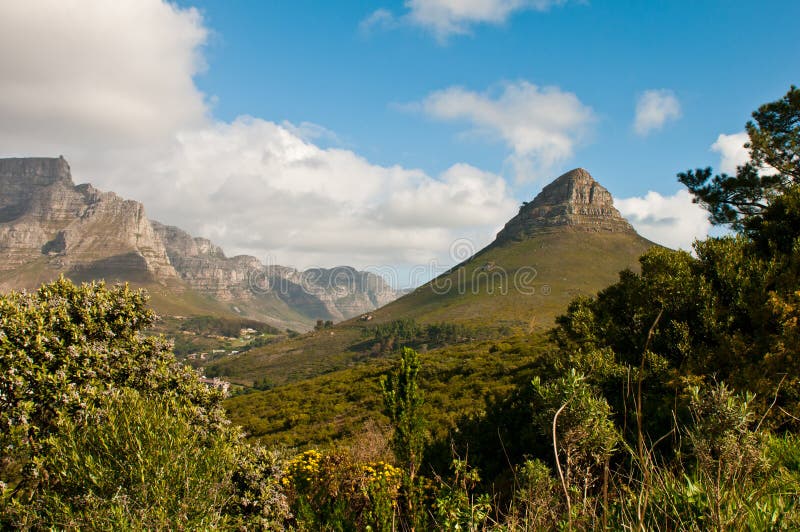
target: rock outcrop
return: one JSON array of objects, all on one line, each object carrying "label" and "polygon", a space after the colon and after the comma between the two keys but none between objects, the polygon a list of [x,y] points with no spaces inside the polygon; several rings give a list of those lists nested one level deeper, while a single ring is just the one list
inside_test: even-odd
[{"label": "rock outcrop", "polygon": [[243,255],[228,258],[218,246],[203,238],[197,238],[176,227],[164,225],[154,221],[153,226],[165,245],[171,262],[183,280],[193,289],[222,301],[234,301],[253,300],[266,297],[277,297],[292,309],[310,318],[319,319],[343,320],[375,309],[397,298],[400,294],[387,284],[380,276],[345,266],[328,269],[312,269],[301,271],[284,266],[274,265],[265,266],[255,257]]},{"label": "rock outcrop", "polygon": [[229,259],[220,248],[206,239],[193,237],[188,233],[174,226],[168,226],[153,220],[152,225],[164,244],[171,263],[182,279],[193,289],[223,301],[231,301],[252,295],[248,283],[250,273],[263,267],[256,258],[243,256]]},{"label": "rock outcrop", "polygon": [[588,171],[578,168],[565,173],[549,184],[530,202],[523,205],[518,215],[511,219],[498,234],[496,239],[497,243],[523,240],[528,236],[541,233],[550,229],[567,227],[574,230],[591,232],[636,233],[631,225],[625,220],[614,206],[611,194],[591,177]]},{"label": "rock outcrop", "polygon": [[333,320],[347,319],[376,309],[398,298],[402,294],[390,286],[383,278],[371,272],[357,270],[348,266],[340,266],[329,269],[317,268],[300,271],[289,269],[270,268],[274,286],[280,289],[280,297],[295,308],[302,308],[311,303],[309,310],[313,309],[314,302],[308,300],[307,294],[321,302],[325,310]]},{"label": "rock outcrop", "polygon": [[205,238],[197,238],[178,228],[149,220],[141,203],[120,198],[112,192],[101,192],[88,184],[74,185],[68,163],[60,158],[0,158],[0,289],[32,288],[63,273],[76,280],[104,279],[166,285],[174,291],[193,290],[235,309],[249,302],[255,318],[296,326],[299,319],[308,326],[318,319],[343,320],[372,310],[400,296],[380,276],[346,267],[301,271],[278,265],[266,266],[253,256],[226,257],[222,249]]},{"label": "rock outcrop", "polygon": [[62,272],[79,279],[103,278],[162,283],[177,279],[177,273],[171,265],[164,246],[152,227],[140,203],[123,199],[112,193],[104,193],[87,184],[75,186],[71,177],[69,166],[63,158],[21,158],[17,159],[0,159],[0,285],[9,288],[32,287]]}]

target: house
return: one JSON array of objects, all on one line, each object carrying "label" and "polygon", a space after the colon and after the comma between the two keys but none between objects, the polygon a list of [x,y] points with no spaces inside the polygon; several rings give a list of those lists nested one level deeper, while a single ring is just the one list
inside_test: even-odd
[{"label": "house", "polygon": [[200,381],[210,387],[219,389],[227,395],[230,385],[230,383],[221,379],[217,377],[212,378],[208,378],[204,376],[200,376]]}]

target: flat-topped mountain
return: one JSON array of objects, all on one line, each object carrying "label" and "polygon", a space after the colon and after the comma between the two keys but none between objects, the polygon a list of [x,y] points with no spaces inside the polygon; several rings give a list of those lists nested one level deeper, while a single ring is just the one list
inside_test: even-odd
[{"label": "flat-topped mountain", "polygon": [[178,274],[172,266],[160,238],[155,233],[140,203],[123,199],[113,193],[100,191],[87,184],[76,186],[72,182],[69,165],[63,158],[25,158],[21,159],[0,159],[0,288],[31,288],[62,273],[78,279],[104,278],[123,279],[141,283],[154,282],[165,284],[178,280]]},{"label": "flat-topped mountain", "polygon": [[264,266],[255,256],[226,257],[222,249],[206,239],[194,237],[181,229],[149,220],[141,203],[121,198],[112,192],[101,192],[88,184],[74,185],[67,160],[60,158],[18,158],[0,159],[0,290],[32,288],[61,274],[80,281],[98,279],[130,282],[151,288],[154,304],[180,313],[189,312],[200,303],[203,313],[218,311],[228,312],[302,330],[310,328],[317,319],[341,320],[370,311],[396,298],[399,294],[377,275],[347,267],[301,271],[283,266]]}]

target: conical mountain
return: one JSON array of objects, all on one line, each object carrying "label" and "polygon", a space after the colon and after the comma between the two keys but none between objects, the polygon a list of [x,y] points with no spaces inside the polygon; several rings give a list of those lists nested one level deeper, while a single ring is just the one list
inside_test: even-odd
[{"label": "conical mountain", "polygon": [[621,270],[638,268],[638,256],[655,244],[639,235],[614,206],[611,194],[584,169],[578,168],[565,173],[546,186],[532,201],[523,204],[518,214],[507,223],[491,244],[449,271],[372,314],[375,323],[411,317],[422,322],[457,322],[478,325],[521,327],[535,330],[550,327],[575,296],[593,294],[616,281]]},{"label": "conical mountain", "polygon": [[577,231],[592,232],[636,233],[631,225],[625,220],[614,206],[611,194],[601,185],[583,168],[577,168],[564,174],[549,184],[530,202],[523,204],[518,215],[511,219],[497,236],[496,241],[501,242],[512,240],[520,241],[553,229],[568,227]]}]

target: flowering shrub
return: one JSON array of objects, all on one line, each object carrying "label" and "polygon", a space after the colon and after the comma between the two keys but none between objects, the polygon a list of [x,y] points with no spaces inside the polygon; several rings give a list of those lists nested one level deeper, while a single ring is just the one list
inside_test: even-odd
[{"label": "flowering shrub", "polygon": [[403,477],[401,469],[382,461],[374,463],[362,466],[365,478],[362,488],[369,502],[366,509],[365,516],[366,520],[378,530],[384,530],[393,529],[397,510],[398,498]]},{"label": "flowering shrub", "polygon": [[147,306],[147,294],[124,285],[108,287],[103,283],[76,285],[62,278],[31,293],[14,292],[0,297],[0,529],[138,529],[281,528],[288,517],[288,505],[278,485],[280,457],[263,449],[247,445],[239,431],[228,424],[221,405],[222,393],[202,384],[195,373],[177,362],[166,339],[143,334],[156,317]]},{"label": "flowering shrub", "polygon": [[175,396],[194,405],[193,418],[197,430],[206,431],[225,425],[220,393],[201,384],[194,372],[175,361],[170,343],[160,337],[144,336],[143,331],[154,322],[155,315],[147,306],[148,297],[144,291],[133,291],[126,284],[108,288],[104,283],[76,285],[63,278],[43,285],[35,293],[15,292],[0,296],[0,481],[15,487],[21,479],[19,473],[40,450],[39,443],[54,431],[62,418],[82,422],[88,403],[115,388],[130,388],[154,396],[164,394]]},{"label": "flowering shrub", "polygon": [[337,452],[323,453],[314,449],[298,454],[287,462],[281,482],[289,500],[295,517],[295,523],[299,528],[316,529],[359,529],[390,530],[395,519],[402,474],[401,470],[383,461],[358,464],[347,453]]}]

